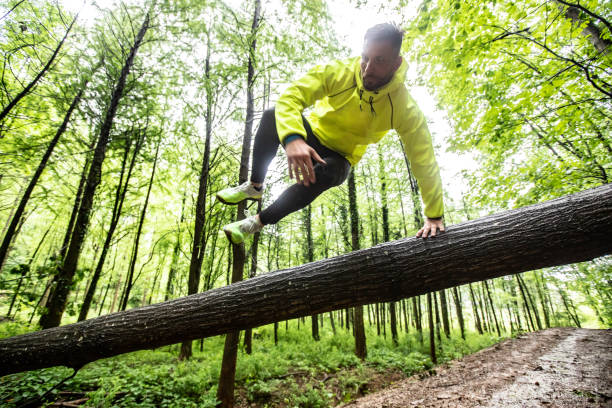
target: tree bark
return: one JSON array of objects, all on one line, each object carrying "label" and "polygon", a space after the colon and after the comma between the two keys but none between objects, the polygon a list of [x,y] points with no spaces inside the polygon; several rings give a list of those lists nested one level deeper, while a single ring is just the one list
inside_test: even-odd
[{"label": "tree bark", "polygon": [[466,339],[465,334],[465,326],[462,307],[460,294],[458,289],[459,288],[455,287],[451,290],[453,290],[453,296],[454,298],[456,311],[459,322],[461,334],[462,339],[465,340]]},{"label": "tree bark", "polygon": [[443,290],[442,290],[438,293],[440,294],[440,298],[442,318],[443,327],[446,338],[450,338],[450,325],[449,318],[448,305],[445,291]]},{"label": "tree bark", "polygon": [[427,293],[428,317],[429,330],[430,350],[430,355],[433,363],[436,364],[437,362],[436,352],[435,339],[435,333],[433,316],[432,305],[432,292]]},{"label": "tree bark", "polygon": [[163,346],[184,340],[212,336],[293,318],[376,302],[391,301],[468,283],[536,269],[584,261],[612,253],[612,241],[608,238],[612,226],[612,185],[605,185],[565,197],[448,227],[447,232],[433,239],[403,239],[312,263],[270,273],[239,283],[167,302],[104,316],[74,324],[0,340],[0,375],[32,369],[61,365],[76,367],[98,359],[132,351]]},{"label": "tree bark", "polygon": [[114,118],[124,91],[127,78],[137,52],[149,27],[149,15],[147,14],[137,35],[112,93],[111,100],[103,122],[91,165],[89,171],[75,225],[65,259],[57,275],[58,277],[52,297],[48,305],[47,312],[42,315],[40,322],[41,328],[49,328],[59,326],[73,281],[82,245],[85,239],[95,192],[100,181],[102,166],[106,153],[106,148],[109,141]]},{"label": "tree bark", "polygon": [[[359,219],[356,195],[356,190],[354,169],[351,169],[348,180],[348,189],[350,213],[351,239],[351,246],[354,252],[360,249],[359,228]],[[363,306],[360,305],[355,307],[354,314],[355,318],[354,325],[355,347],[355,355],[363,361],[367,356],[367,347],[363,315]],[[348,326],[348,315],[347,317],[347,328]]]},{"label": "tree bark", "polygon": [[[248,52],[247,95],[246,117],[239,173],[239,183],[247,182],[248,168],[252,135],[252,127],[254,116],[254,106],[253,89],[255,81],[255,57],[257,33],[260,21],[261,0],[254,0],[255,5],[251,29],[250,42]],[[221,402],[217,405],[224,408],[232,408],[234,404],[234,383],[239,335],[239,331],[232,331],[226,334],[222,363],[217,392],[217,399]],[[232,283],[236,283],[242,280],[245,260],[245,252],[244,243],[238,245],[232,244],[233,260]],[[247,205],[243,202],[238,204],[236,220],[245,219],[244,211]]]}]

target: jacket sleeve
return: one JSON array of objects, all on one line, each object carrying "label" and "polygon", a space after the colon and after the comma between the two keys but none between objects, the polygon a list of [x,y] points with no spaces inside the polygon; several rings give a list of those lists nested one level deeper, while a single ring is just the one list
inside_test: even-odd
[{"label": "jacket sleeve", "polygon": [[306,139],[307,135],[302,120],[302,113],[304,109],[312,105],[318,100],[330,94],[330,90],[334,85],[341,62],[337,61],[326,65],[319,65],[314,67],[310,70],[302,77],[291,84],[281,95],[276,103],[275,114],[277,130],[281,144],[287,136],[294,134],[299,135]]},{"label": "jacket sleeve", "polygon": [[427,126],[426,119],[414,101],[409,97],[408,105],[403,115],[399,118],[400,122],[396,128],[402,140],[405,152],[410,162],[411,169],[418,182],[425,207],[425,215],[429,218],[437,218],[443,216],[444,211],[442,185],[439,169],[434,153],[431,136]]}]

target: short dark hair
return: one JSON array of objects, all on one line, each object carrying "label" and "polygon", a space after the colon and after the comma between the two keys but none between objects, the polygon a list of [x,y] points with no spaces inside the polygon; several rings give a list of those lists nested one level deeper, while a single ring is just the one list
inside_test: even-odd
[{"label": "short dark hair", "polygon": [[399,55],[401,48],[404,32],[403,30],[398,27],[395,23],[381,23],[369,28],[366,32],[364,36],[364,41],[389,41],[396,52]]}]

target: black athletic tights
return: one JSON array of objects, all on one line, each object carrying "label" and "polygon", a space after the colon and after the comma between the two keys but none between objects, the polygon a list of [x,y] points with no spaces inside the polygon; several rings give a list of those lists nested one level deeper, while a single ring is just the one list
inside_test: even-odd
[{"label": "black athletic tights", "polygon": [[[308,122],[303,117],[303,121],[307,135],[306,143],[315,150],[327,164],[325,165],[315,162],[314,166],[316,182],[307,186],[296,183],[284,191],[278,199],[260,213],[260,219],[263,224],[274,224],[287,215],[305,207],[323,192],[331,187],[341,185],[348,176],[350,169],[350,163],[340,154],[322,145],[314,135]],[[263,183],[270,163],[275,156],[280,144],[276,126],[274,108],[264,110],[258,130],[255,136],[251,177],[251,181],[255,183]]]}]

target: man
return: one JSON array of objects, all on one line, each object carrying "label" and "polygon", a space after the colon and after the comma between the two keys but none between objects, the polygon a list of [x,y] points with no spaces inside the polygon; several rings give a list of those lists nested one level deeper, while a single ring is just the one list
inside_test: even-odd
[{"label": "man", "polygon": [[[405,88],[404,79],[407,66],[400,54],[403,32],[392,24],[379,24],[367,30],[361,58],[333,62],[312,68],[306,75],[289,86],[278,100],[275,108],[264,111],[254,142],[253,160],[250,180],[239,186],[222,190],[217,195],[218,200],[227,204],[236,204],[244,200],[260,200],[267,168],[276,154],[279,144],[283,146],[287,154],[290,178],[295,178],[296,183],[283,192],[277,200],[257,215],[227,225],[222,229],[234,244],[242,243],[248,235],[259,231],[266,225],[275,223],[285,216],[308,205],[325,190],[343,183],[349,174],[350,168],[356,164],[365,152],[368,144],[377,142],[391,129],[395,129],[400,135],[413,172],[418,181],[425,206],[426,223],[417,233],[417,237],[435,236],[438,231],[444,231],[443,217],[442,186],[429,132],[423,115]],[[315,104],[308,120],[302,116],[303,110]]]}]

